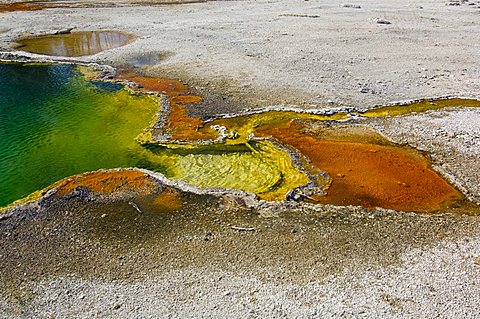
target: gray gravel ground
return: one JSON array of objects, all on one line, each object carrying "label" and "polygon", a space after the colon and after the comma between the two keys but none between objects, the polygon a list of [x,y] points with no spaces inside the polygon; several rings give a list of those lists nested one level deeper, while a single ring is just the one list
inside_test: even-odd
[{"label": "gray gravel ground", "polygon": [[[114,200],[50,199],[15,209],[11,217],[0,219],[0,318],[299,318],[478,318],[480,306],[480,221],[478,212],[471,216],[446,213],[432,216],[413,213],[345,207],[281,204],[265,207],[247,208],[233,195],[198,195],[185,193],[187,204],[181,212],[161,214],[149,210],[148,199],[118,193]],[[191,109],[190,113],[205,116],[271,105],[291,105],[302,108],[368,107],[396,101],[448,95],[480,97],[480,7],[474,4],[446,5],[446,1],[285,1],[225,1],[167,6],[131,6],[114,8],[60,9],[0,14],[0,51],[13,51],[11,41],[20,36],[48,33],[74,26],[77,30],[120,29],[141,36],[131,45],[79,59],[117,65],[129,64],[143,54],[161,52],[160,59],[144,67],[146,73],[181,79],[207,99],[201,108]],[[457,109],[364,121],[395,141],[428,151],[441,173],[451,175],[476,201],[480,200],[480,112],[475,109]],[[139,215],[124,201],[134,199],[145,213]],[[256,231],[238,232],[230,226],[254,227]],[[346,3],[360,5],[359,9],[342,6]],[[388,20],[391,24],[378,24],[378,19]]]},{"label": "gray gravel ground", "polygon": [[[471,240],[465,239],[456,242],[444,241],[428,249],[413,249],[400,257],[402,263],[399,267],[372,268],[353,267],[321,280],[312,279],[305,284],[266,281],[250,272],[233,273],[228,271],[203,268],[173,270],[162,276],[130,283],[121,282],[111,282],[73,277],[60,277],[50,281],[43,281],[31,286],[33,298],[29,315],[45,317],[51,316],[66,317],[73,314],[79,317],[88,318],[107,316],[129,317],[134,313],[136,317],[153,318],[163,317],[170,318],[279,318],[283,317],[290,318],[419,318],[478,318],[479,300],[472,297],[472,288],[480,285],[480,267],[471,261],[480,254],[480,239]],[[66,286],[71,290],[65,294]]]},{"label": "gray gravel ground", "polygon": [[[40,204],[33,213],[26,208],[18,210],[1,224],[4,237],[0,238],[2,250],[1,269],[0,318],[59,318],[68,317],[91,318],[208,318],[213,317],[250,318],[278,318],[283,317],[306,318],[417,318],[476,318],[480,304],[479,291],[480,221],[477,216],[453,215],[426,215],[378,210],[374,211],[351,207],[313,206],[286,204],[275,206],[275,216],[268,217],[258,209],[250,209],[238,204],[233,205],[224,197],[188,195],[188,204],[181,212],[161,213],[150,209],[143,196],[133,196],[144,213],[138,214],[119,193],[119,201],[95,199],[85,202],[80,199],[60,200],[54,198]],[[256,231],[235,231],[231,226],[250,227]]]}]

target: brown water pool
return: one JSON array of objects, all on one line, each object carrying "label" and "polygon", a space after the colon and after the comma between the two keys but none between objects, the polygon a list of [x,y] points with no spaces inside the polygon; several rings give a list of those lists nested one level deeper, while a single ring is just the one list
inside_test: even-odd
[{"label": "brown water pool", "polygon": [[49,35],[22,39],[16,42],[21,45],[17,49],[28,52],[45,55],[74,57],[92,55],[107,50],[119,47],[127,44],[131,42],[136,38],[132,35],[116,31],[86,31],[84,32],[76,32],[64,34]]}]

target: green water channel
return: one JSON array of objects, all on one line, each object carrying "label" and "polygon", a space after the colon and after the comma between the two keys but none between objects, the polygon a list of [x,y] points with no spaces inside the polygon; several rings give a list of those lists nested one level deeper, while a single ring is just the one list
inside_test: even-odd
[{"label": "green water channel", "polygon": [[157,99],[149,95],[131,94],[120,84],[88,81],[75,66],[62,64],[30,64],[0,63],[0,207],[22,198],[65,177],[102,168],[131,167],[146,168],[163,173],[169,178],[183,180],[201,186],[235,188],[264,194],[267,199],[282,199],[289,189],[307,182],[306,177],[292,165],[287,154],[265,142],[259,143],[253,151],[248,147],[233,149],[203,149],[187,151],[175,151],[161,148],[153,150],[142,146],[135,139],[155,119],[159,106]]}]

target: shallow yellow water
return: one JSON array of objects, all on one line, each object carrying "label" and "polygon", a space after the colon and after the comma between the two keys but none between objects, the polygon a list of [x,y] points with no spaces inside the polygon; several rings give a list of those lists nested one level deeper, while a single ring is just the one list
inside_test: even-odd
[{"label": "shallow yellow water", "polygon": [[367,117],[374,117],[397,116],[405,115],[407,114],[425,112],[431,110],[437,110],[442,108],[453,107],[480,107],[480,100],[471,99],[451,98],[452,99],[424,100],[404,105],[399,105],[387,106],[369,110],[361,114],[362,116]]},{"label": "shallow yellow water", "polygon": [[294,166],[287,152],[279,149],[267,141],[256,141],[252,143],[239,147],[234,150],[227,146],[220,147],[216,146],[203,147],[201,152],[190,149],[176,150],[159,149],[148,156],[148,161],[166,167],[165,175],[171,179],[184,181],[202,187],[206,187],[236,189],[256,193],[261,199],[273,201],[284,200],[287,193],[292,189],[307,183],[309,179],[300,169]]}]

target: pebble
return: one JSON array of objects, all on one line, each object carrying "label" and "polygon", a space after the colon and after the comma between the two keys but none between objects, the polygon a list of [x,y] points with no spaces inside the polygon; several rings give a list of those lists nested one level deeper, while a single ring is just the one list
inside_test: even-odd
[{"label": "pebble", "polygon": [[348,4],[343,4],[342,7],[347,8],[360,9],[361,7],[360,5]]},{"label": "pebble", "polygon": [[204,239],[206,241],[208,241],[214,239],[214,237],[213,233],[209,232],[205,234]]},{"label": "pebble", "polygon": [[386,25],[390,25],[391,23],[390,21],[382,19],[377,19],[377,24]]}]

